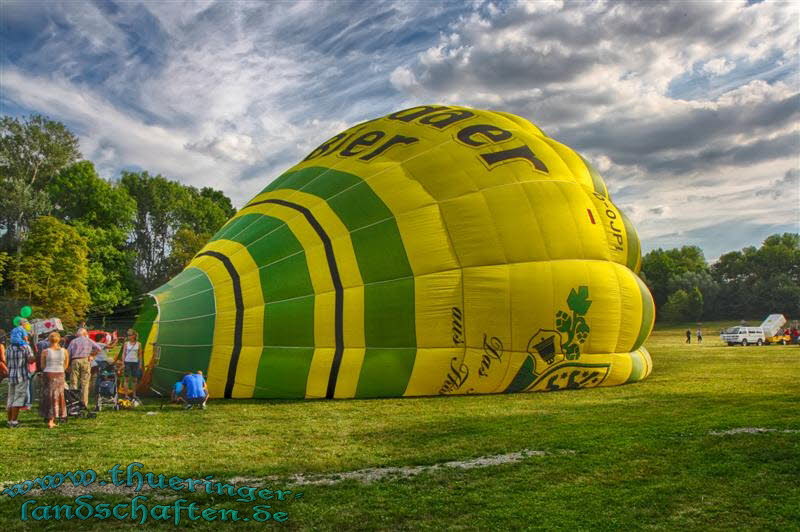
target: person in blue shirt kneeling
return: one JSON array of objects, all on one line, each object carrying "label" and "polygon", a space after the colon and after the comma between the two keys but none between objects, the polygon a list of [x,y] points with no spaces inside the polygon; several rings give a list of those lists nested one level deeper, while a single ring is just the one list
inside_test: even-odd
[{"label": "person in blue shirt kneeling", "polygon": [[183,389],[181,394],[185,402],[184,409],[191,409],[194,404],[198,404],[205,410],[208,397],[208,391],[206,382],[203,376],[203,372],[199,370],[195,373],[186,375],[181,382]]}]

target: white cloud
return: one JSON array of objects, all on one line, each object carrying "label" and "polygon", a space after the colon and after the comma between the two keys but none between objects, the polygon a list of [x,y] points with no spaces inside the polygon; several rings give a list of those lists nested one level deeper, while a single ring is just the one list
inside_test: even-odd
[{"label": "white cloud", "polygon": [[705,73],[716,76],[720,76],[728,73],[735,68],[735,64],[723,57],[719,57],[708,61],[703,65],[702,69]]},{"label": "white cloud", "polygon": [[137,167],[194,185],[221,188],[239,205],[322,141],[351,124],[412,105],[436,102],[506,110],[533,120],[549,134],[584,153],[603,174],[616,201],[631,215],[646,242],[663,242],[673,233],[690,234],[721,222],[736,224],[747,218],[773,227],[797,218],[797,205],[774,201],[773,187],[795,188],[800,129],[798,115],[799,5],[785,2],[700,2],[578,3],[537,0],[508,2],[434,3],[397,2],[345,3],[336,2],[230,3],[208,0],[138,4],[39,4],[27,11],[5,10],[16,26],[40,28],[39,38],[3,71],[3,100],[63,121],[80,135],[82,150],[108,177],[122,168]]}]

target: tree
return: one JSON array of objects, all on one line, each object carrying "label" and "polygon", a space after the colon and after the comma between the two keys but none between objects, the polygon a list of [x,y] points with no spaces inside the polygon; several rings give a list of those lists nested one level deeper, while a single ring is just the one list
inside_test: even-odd
[{"label": "tree", "polygon": [[64,168],[49,184],[48,191],[53,207],[53,214],[75,227],[81,236],[86,240],[89,250],[89,266],[87,282],[91,300],[90,311],[98,313],[107,313],[130,302],[136,290],[132,273],[133,253],[127,246],[128,235],[132,229],[136,211],[136,204],[125,188],[100,178],[91,162],[82,161]]},{"label": "tree", "polygon": [[85,316],[89,303],[89,295],[86,283],[88,271],[88,247],[75,228],[61,222],[54,217],[44,216],[34,221],[26,238],[22,243],[12,276],[15,297],[30,302],[39,315],[60,317],[65,325],[73,326]]},{"label": "tree", "polygon": [[178,273],[183,270],[196,254],[208,241],[213,234],[207,233],[196,233],[186,228],[182,228],[176,232],[171,243],[171,251],[168,269],[173,275]]},{"label": "tree", "polygon": [[136,285],[132,270],[133,258],[133,252],[127,248],[127,241],[128,233],[120,229],[111,228],[107,229],[92,226],[83,222],[73,222],[72,225],[87,243],[89,260],[88,274],[86,280],[91,302],[89,310],[93,313],[106,314],[131,302],[136,292]]},{"label": "tree", "polygon": [[704,300],[703,295],[699,288],[696,286],[687,293],[687,306],[685,316],[694,321],[698,320],[702,317],[704,308]]},{"label": "tree", "polygon": [[661,313],[663,320],[671,322],[676,322],[685,321],[689,313],[690,298],[686,291],[681,289],[669,295],[667,302],[664,305]]},{"label": "tree", "polygon": [[666,251],[659,248],[648,253],[643,257],[642,266],[643,277],[646,281],[653,295],[657,309],[665,304],[669,295],[672,291],[670,284],[674,278],[687,273],[700,273],[708,271],[708,267],[701,249],[696,246],[684,246],[679,249],[675,248]]},{"label": "tree", "polygon": [[84,160],[65,167],[52,179],[47,188],[53,208],[53,215],[65,221],[79,221],[104,229],[115,227],[127,231],[131,230],[136,214],[136,203],[123,186],[115,185],[99,177],[92,162]]},{"label": "tree", "polygon": [[[135,254],[134,270],[143,292],[161,284],[180,270],[177,265],[182,263],[188,248],[182,244],[192,247],[189,242],[213,234],[235,213],[229,200],[221,192],[210,189],[199,190],[170,181],[159,175],[152,176],[145,172],[135,173],[124,171],[120,183],[137,203],[137,212],[130,241]],[[190,240],[185,235],[175,238],[182,228],[196,235]],[[181,242],[176,256],[172,257],[172,245],[176,242]]]},{"label": "tree", "polygon": [[44,189],[60,169],[80,158],[77,138],[63,124],[35,114],[21,120],[7,116],[0,119],[0,184],[5,192],[0,199],[0,225],[5,232],[1,243],[6,251],[16,251],[20,236],[28,227],[31,221],[50,210]]},{"label": "tree", "polygon": [[713,319],[718,313],[718,301],[721,290],[721,286],[708,271],[702,271],[700,272],[687,272],[672,276],[667,284],[669,294],[683,288],[690,296],[694,289],[698,289],[702,297],[703,305],[702,307],[703,311],[702,315],[695,318]]},{"label": "tree", "polygon": [[760,248],[750,247],[724,254],[711,268],[711,274],[721,287],[718,303],[721,317],[765,316],[771,313],[779,312],[791,317],[800,315],[800,234],[795,233],[774,234],[765,239]]},{"label": "tree", "polygon": [[199,195],[210,200],[222,210],[227,220],[235,215],[236,211],[232,204],[231,200],[221,191],[213,189],[209,187],[204,187],[200,190]]}]

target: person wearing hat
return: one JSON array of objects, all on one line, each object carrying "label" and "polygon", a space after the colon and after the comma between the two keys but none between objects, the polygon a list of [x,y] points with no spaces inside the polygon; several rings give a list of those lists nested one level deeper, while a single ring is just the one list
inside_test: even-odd
[{"label": "person wearing hat", "polygon": [[8,376],[8,394],[7,405],[8,427],[14,428],[19,426],[18,415],[20,409],[29,403],[29,386],[31,375],[27,365],[36,361],[27,339],[30,326],[26,319],[21,319],[19,325],[11,331],[11,344],[7,354]]}]

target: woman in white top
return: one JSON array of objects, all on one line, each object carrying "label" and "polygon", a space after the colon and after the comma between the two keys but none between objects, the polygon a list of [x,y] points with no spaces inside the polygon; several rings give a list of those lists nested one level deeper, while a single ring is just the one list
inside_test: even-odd
[{"label": "woman in white top", "polygon": [[129,396],[134,395],[143,367],[143,355],[141,345],[138,341],[138,333],[131,328],[128,332],[128,339],[123,345],[120,353],[121,357],[124,362],[124,368],[123,386],[126,390]]},{"label": "woman in white top", "polygon": [[65,372],[69,365],[69,357],[66,349],[62,348],[60,344],[61,338],[59,332],[52,332],[48,338],[50,346],[42,351],[40,355],[40,363],[43,370],[43,374],[40,407],[40,415],[44,418],[48,428],[55,428],[55,418],[67,418],[66,405],[64,396],[65,380]]}]

